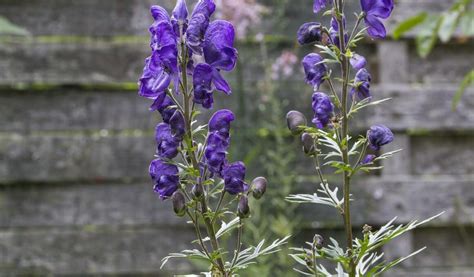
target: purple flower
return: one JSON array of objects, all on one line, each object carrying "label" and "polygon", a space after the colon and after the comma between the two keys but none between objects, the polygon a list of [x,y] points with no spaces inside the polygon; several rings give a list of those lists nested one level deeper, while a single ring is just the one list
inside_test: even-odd
[{"label": "purple flower", "polygon": [[212,86],[212,73],[213,69],[210,65],[203,63],[199,63],[195,68],[193,74],[193,79],[194,95],[193,102],[200,104],[205,108],[209,109],[212,108],[213,103]]},{"label": "purple flower", "polygon": [[376,157],[376,156],[372,154],[367,154],[369,155],[366,155],[360,163],[362,165],[368,164],[373,162]]},{"label": "purple flower", "polygon": [[366,25],[368,28],[367,33],[373,38],[380,38],[382,39],[386,37],[386,30],[381,20],[382,19],[387,19],[390,15],[394,7],[394,3],[393,0],[360,0],[362,10],[365,14],[364,20]]},{"label": "purple flower", "polygon": [[297,37],[298,43],[301,45],[313,43],[318,42],[321,40],[321,24],[317,22],[309,22],[302,25],[301,25],[299,29],[298,28]]},{"label": "purple flower", "polygon": [[[331,20],[331,28],[329,32],[330,32],[331,39],[334,44],[335,45],[340,49],[341,47],[339,37],[339,26],[338,22],[335,17],[332,17]],[[349,38],[347,31],[344,35],[345,43],[347,43]],[[344,28],[345,28],[346,24],[346,21],[344,16],[342,19]]]},{"label": "purple flower", "polygon": [[163,21],[169,22],[170,20],[170,18],[167,11],[162,7],[161,6],[153,5],[152,7],[151,5],[150,12],[151,14],[156,23],[159,23]]},{"label": "purple flower", "polygon": [[394,137],[394,136],[390,129],[387,127],[383,125],[373,125],[375,126],[371,126],[369,130],[367,135],[369,143],[370,148],[374,150],[379,150],[381,146],[385,145],[393,141]]},{"label": "purple flower", "polygon": [[151,56],[146,59],[143,73],[139,80],[139,95],[146,98],[155,99],[163,95],[170,84],[173,78],[177,84],[178,73],[177,64],[177,50],[168,47],[161,51],[153,51]]},{"label": "purple flower", "polygon": [[156,126],[155,131],[155,138],[157,145],[157,153],[159,157],[164,158],[171,159],[175,157],[178,153],[178,148],[181,141],[179,138],[172,135],[171,128],[169,124],[161,123]]},{"label": "purple flower", "polygon": [[361,68],[356,74],[354,82],[354,86],[351,90],[351,94],[353,97],[355,93],[357,97],[360,100],[366,99],[371,97],[370,92],[370,88],[371,76],[365,68]]},{"label": "purple flower", "polygon": [[175,105],[170,97],[163,93],[158,97],[154,100],[153,104],[150,107],[150,111],[154,111],[157,110],[161,114],[163,121],[163,122],[168,123],[175,112],[176,108],[170,106]]},{"label": "purple flower", "polygon": [[172,116],[169,121],[171,133],[174,137],[181,139],[182,139],[185,133],[185,121],[184,117],[180,111],[176,110]]},{"label": "purple flower", "polygon": [[326,7],[327,1],[328,0],[314,0],[313,9],[314,13],[318,13],[319,12]]},{"label": "purple flower", "polygon": [[306,77],[306,82],[314,87],[314,88],[319,89],[319,87],[324,80],[327,70],[327,66],[324,64],[323,59],[320,55],[314,53],[310,53],[303,58],[302,62],[304,69]]},{"label": "purple flower", "polygon": [[365,67],[367,63],[366,59],[362,56],[358,54],[353,54],[352,59],[351,57],[350,62],[352,66],[355,70],[359,70]]},{"label": "purple flower", "polygon": [[209,122],[209,132],[216,132],[225,137],[229,137],[230,128],[230,124],[235,118],[233,112],[227,109],[223,109],[214,113]]},{"label": "purple flower", "polygon": [[206,147],[204,155],[205,155],[205,162],[208,167],[209,171],[214,174],[220,175],[222,168],[226,161],[227,150],[229,146],[229,139],[218,133],[215,132],[208,135]]},{"label": "purple flower", "polygon": [[224,180],[224,187],[227,192],[233,195],[247,191],[249,187],[244,181],[246,168],[243,162],[238,161],[230,164],[226,164],[223,168],[221,173]]},{"label": "purple flower", "polygon": [[329,97],[325,94],[321,92],[315,92],[312,97],[312,108],[314,112],[314,117],[312,121],[317,127],[317,128],[321,129],[327,126],[331,119],[333,113],[334,107]]},{"label": "purple flower", "polygon": [[208,28],[210,17],[215,10],[215,5],[213,0],[200,0],[196,5],[191,16],[188,27],[186,33],[186,42],[189,48],[194,52],[198,54],[202,54],[202,45],[207,28]]},{"label": "purple flower", "polygon": [[188,11],[187,6],[185,0],[178,0],[174,9],[172,12],[172,16],[171,20],[176,35],[180,35],[180,31],[179,27],[182,26],[182,34],[186,33],[187,25],[188,20],[187,22]]},{"label": "purple flower", "polygon": [[173,194],[178,188],[179,179],[178,174],[178,168],[174,165],[166,163],[159,159],[154,159],[151,163],[149,167],[149,173],[151,177],[154,184],[154,191],[159,194],[161,199],[166,199],[172,196]]}]

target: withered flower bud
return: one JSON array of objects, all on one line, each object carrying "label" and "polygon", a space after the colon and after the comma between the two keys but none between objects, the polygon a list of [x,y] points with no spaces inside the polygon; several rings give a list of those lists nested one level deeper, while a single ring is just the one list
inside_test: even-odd
[{"label": "withered flower bud", "polygon": [[302,113],[298,111],[292,110],[287,113],[286,117],[287,121],[287,125],[293,136],[294,135],[298,135],[302,132],[299,127],[301,126],[305,126],[307,125],[307,121],[305,117]]},{"label": "withered flower bud", "polygon": [[252,190],[253,196],[255,199],[259,199],[262,197],[266,190],[267,185],[267,181],[266,178],[262,177],[256,177],[252,182]]},{"label": "withered flower bud", "polygon": [[184,196],[180,191],[176,191],[172,196],[172,198],[173,208],[176,215],[180,217],[184,216],[186,212],[186,201]]},{"label": "withered flower bud", "polygon": [[250,209],[248,203],[248,199],[246,195],[242,195],[239,200],[237,211],[239,217],[241,218],[245,218],[249,217],[250,213]]},{"label": "withered flower bud", "polygon": [[310,155],[314,155],[316,152],[316,148],[314,144],[314,139],[311,135],[307,133],[303,133],[301,137],[301,139],[303,146],[303,150],[305,154]]}]

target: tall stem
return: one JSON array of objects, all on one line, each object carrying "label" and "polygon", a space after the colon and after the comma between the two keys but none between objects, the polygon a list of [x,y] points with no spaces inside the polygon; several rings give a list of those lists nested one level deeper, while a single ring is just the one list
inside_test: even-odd
[{"label": "tall stem", "polygon": [[[184,113],[186,132],[185,139],[188,150],[188,157],[191,159],[194,169],[199,171],[200,167],[194,150],[192,128],[191,124],[192,120],[192,113],[190,101],[192,101],[191,96],[188,90],[187,77],[187,49],[183,41],[181,39],[181,66],[183,97]],[[208,235],[210,239],[213,252],[217,252],[217,257],[216,259],[219,271],[226,277],[225,269],[222,257],[220,255],[220,249],[213,223],[208,214],[209,209],[207,204],[207,200],[206,196],[202,196],[200,201],[201,205],[201,211]],[[201,182],[198,182],[197,186],[202,186]]]},{"label": "tall stem", "polygon": [[[342,105],[341,109],[342,115],[342,156],[344,164],[349,164],[348,149],[348,143],[347,139],[348,135],[348,125],[347,106],[348,96],[349,62],[346,55],[345,29],[343,17],[343,12],[344,6],[343,0],[337,0],[337,19],[339,30],[339,38],[341,54],[341,68],[343,84],[342,85]],[[344,221],[347,244],[349,251],[349,255],[353,255],[353,239],[351,218],[350,209],[350,176],[348,171],[344,171],[343,176],[344,211]],[[351,256],[349,275],[351,277],[355,276],[355,263]]]}]

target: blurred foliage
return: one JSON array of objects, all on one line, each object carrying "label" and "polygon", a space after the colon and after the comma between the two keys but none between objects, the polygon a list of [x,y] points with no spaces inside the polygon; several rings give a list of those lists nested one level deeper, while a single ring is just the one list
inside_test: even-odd
[{"label": "blurred foliage", "polygon": [[25,36],[29,35],[29,34],[28,30],[25,29],[12,23],[7,19],[1,16],[0,17],[0,35],[14,35]]},{"label": "blurred foliage", "polygon": [[[464,39],[474,36],[474,19],[473,0],[458,0],[446,11],[439,14],[430,14],[422,12],[405,20],[398,25],[393,32],[393,38],[398,39],[405,33],[416,28],[419,30],[416,36],[416,46],[418,54],[425,59],[428,56],[435,46],[438,39],[443,43],[450,41],[456,30],[459,30],[459,36]],[[465,77],[453,98],[452,108],[455,109],[467,87],[474,82],[474,68]]]}]

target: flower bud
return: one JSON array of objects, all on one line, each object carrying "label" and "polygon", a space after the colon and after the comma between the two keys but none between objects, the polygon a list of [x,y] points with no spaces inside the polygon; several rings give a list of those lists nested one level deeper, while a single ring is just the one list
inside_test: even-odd
[{"label": "flower bud", "polygon": [[314,139],[311,135],[307,133],[303,133],[301,137],[301,139],[303,146],[303,150],[305,154],[309,155],[313,155],[316,153],[316,149],[314,143]]},{"label": "flower bud", "polygon": [[319,250],[322,249],[324,242],[324,240],[322,236],[318,234],[316,234],[313,239],[313,247]]},{"label": "flower bud", "polygon": [[302,113],[298,111],[292,110],[287,113],[286,117],[287,121],[287,125],[289,129],[293,135],[299,135],[302,131],[297,127],[302,126],[306,126],[307,122],[306,118],[305,117]]},{"label": "flower bud", "polygon": [[184,216],[186,212],[186,201],[183,194],[180,191],[176,191],[172,196],[172,198],[173,208],[176,215],[180,217]]},{"label": "flower bud", "polygon": [[266,190],[267,185],[267,181],[266,178],[262,177],[257,177],[252,181],[252,185],[253,191],[252,191],[254,199],[259,199],[262,197]]},{"label": "flower bud", "polygon": [[202,185],[199,185],[197,184],[193,186],[191,192],[192,196],[196,199],[198,199],[202,197],[203,195],[204,194]]},{"label": "flower bud", "polygon": [[248,203],[248,199],[246,195],[242,195],[239,200],[237,212],[239,217],[241,218],[245,218],[249,217],[250,213],[250,209]]}]

